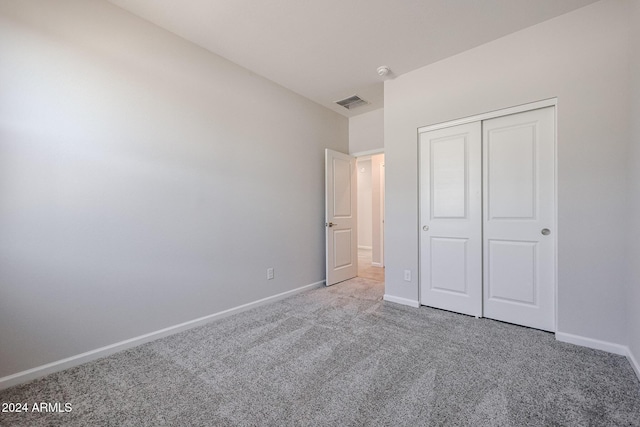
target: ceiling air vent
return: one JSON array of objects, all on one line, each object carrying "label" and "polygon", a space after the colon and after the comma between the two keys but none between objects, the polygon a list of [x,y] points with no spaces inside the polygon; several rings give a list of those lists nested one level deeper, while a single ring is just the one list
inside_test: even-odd
[{"label": "ceiling air vent", "polygon": [[335,101],[335,103],[345,108],[350,110],[361,106],[369,104],[370,103],[357,96],[358,95],[354,95],[347,98],[337,101]]}]

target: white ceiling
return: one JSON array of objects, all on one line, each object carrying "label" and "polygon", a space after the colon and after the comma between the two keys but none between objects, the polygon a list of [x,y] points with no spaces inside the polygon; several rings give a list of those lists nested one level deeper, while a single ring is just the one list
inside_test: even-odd
[{"label": "white ceiling", "polygon": [[[383,107],[383,80],[376,73],[377,66],[388,65],[397,76],[594,2],[597,0],[180,0],[108,0],[119,6],[223,57],[348,117]],[[356,94],[372,103],[351,112],[332,102]]]}]

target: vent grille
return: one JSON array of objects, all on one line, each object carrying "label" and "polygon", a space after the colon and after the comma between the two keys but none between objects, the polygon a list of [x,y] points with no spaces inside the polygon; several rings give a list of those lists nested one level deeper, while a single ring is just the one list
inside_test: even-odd
[{"label": "vent grille", "polygon": [[354,95],[347,98],[337,101],[335,101],[335,103],[345,108],[350,110],[361,106],[367,105],[370,103],[365,100],[361,98],[357,95]]}]

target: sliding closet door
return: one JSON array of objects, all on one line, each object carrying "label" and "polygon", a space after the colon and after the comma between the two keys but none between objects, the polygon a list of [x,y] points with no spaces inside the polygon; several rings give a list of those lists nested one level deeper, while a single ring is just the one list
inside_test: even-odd
[{"label": "sliding closet door", "polygon": [[555,129],[554,108],[550,107],[483,121],[483,223],[484,316],[490,318],[549,331],[555,330],[555,200],[554,166],[555,140]]},{"label": "sliding closet door", "polygon": [[421,219],[420,258],[420,294],[421,304],[480,317],[482,313],[482,288],[481,147],[481,127],[479,122],[422,133],[420,137],[420,215]]}]

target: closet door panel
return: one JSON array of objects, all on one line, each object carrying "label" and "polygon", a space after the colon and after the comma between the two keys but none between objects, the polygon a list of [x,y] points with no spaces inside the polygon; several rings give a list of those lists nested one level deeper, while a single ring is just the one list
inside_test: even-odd
[{"label": "closet door panel", "polygon": [[481,125],[477,122],[420,134],[420,215],[421,219],[420,244],[420,304],[481,317],[482,310],[481,170]]},{"label": "closet door panel", "polygon": [[484,317],[555,332],[555,176],[555,141],[554,108],[550,107],[483,121],[483,203],[484,219],[483,223]]}]

